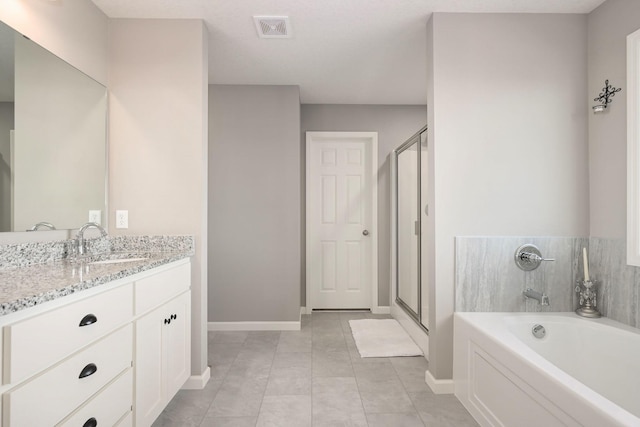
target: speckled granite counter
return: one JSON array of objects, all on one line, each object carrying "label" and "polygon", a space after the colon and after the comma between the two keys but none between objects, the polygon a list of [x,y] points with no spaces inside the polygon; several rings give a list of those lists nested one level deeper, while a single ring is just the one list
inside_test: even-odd
[{"label": "speckled granite counter", "polygon": [[[146,258],[142,260],[108,264],[94,264],[93,261],[100,260],[101,255],[95,255],[82,262],[72,262],[65,257],[41,263],[26,262],[16,263],[9,267],[0,268],[0,316],[11,313],[68,295],[142,272],[176,261],[190,257],[194,254],[193,236],[168,237],[164,236],[137,236],[132,238],[116,237],[107,241],[108,252],[117,253],[127,252],[125,256]],[[0,247],[4,254],[14,248]],[[43,253],[40,249],[34,252]],[[29,243],[30,251],[33,245]]]}]

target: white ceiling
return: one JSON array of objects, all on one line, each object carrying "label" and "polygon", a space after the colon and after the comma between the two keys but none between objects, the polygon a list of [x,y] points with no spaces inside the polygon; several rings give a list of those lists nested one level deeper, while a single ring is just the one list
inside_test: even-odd
[{"label": "white ceiling", "polygon": [[[209,31],[209,84],[224,84],[299,85],[302,103],[333,104],[426,104],[426,23],[432,12],[563,13],[589,13],[605,0],[134,0],[92,0],[106,15],[113,18],[199,18],[205,21]],[[253,22],[252,15],[282,15],[290,17],[293,37],[289,39],[260,39]]]}]

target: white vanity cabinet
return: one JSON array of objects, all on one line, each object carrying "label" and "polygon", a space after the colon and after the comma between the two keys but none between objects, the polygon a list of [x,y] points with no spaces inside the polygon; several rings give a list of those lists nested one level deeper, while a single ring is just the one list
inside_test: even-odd
[{"label": "white vanity cabinet", "polygon": [[76,426],[150,426],[190,374],[190,264],[188,259],[182,259],[55,300],[0,317],[2,336],[0,354],[2,404],[0,412],[3,427]]},{"label": "white vanity cabinet", "polygon": [[136,389],[134,411],[136,427],[150,426],[189,377],[190,373],[190,342],[191,332],[190,293],[189,289],[190,277],[189,264],[178,268],[164,274],[154,276],[135,282],[136,314],[143,314],[135,322],[136,339],[135,372]]},{"label": "white vanity cabinet", "polygon": [[[114,379],[132,368],[133,336],[133,284],[124,282],[115,287],[106,285],[103,292],[96,290],[73,296],[68,303],[62,298],[52,301],[50,305],[38,306],[15,313],[0,321],[9,321],[2,327],[3,341],[3,383],[2,406],[3,426],[53,426],[73,412],[86,401],[107,388]],[[130,406],[123,409],[119,416],[123,417]]]}]

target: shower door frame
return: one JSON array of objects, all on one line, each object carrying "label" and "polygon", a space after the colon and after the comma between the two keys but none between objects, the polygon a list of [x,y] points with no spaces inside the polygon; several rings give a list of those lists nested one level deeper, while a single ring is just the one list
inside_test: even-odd
[{"label": "shower door frame", "polygon": [[[422,217],[422,208],[423,204],[422,195],[422,152],[423,144],[421,135],[427,131],[428,126],[424,126],[407,140],[392,152],[392,218],[392,287],[393,291],[392,300],[409,317],[428,335],[429,331],[427,326],[423,323],[422,318],[423,313],[422,304],[423,300],[422,289],[423,285],[422,280],[422,255],[423,251],[422,244],[422,234],[423,230]],[[417,304],[418,308],[417,312],[410,307],[399,297],[399,242],[398,223],[399,205],[398,201],[399,191],[398,166],[398,156],[414,144],[418,144],[417,166],[418,170],[417,179],[417,188],[416,197],[418,197],[418,209],[417,217],[418,221],[417,230],[418,234],[417,245],[418,245],[417,254],[418,259],[417,266],[418,269],[417,274],[418,281],[417,286]],[[425,148],[429,144],[425,142]]]}]

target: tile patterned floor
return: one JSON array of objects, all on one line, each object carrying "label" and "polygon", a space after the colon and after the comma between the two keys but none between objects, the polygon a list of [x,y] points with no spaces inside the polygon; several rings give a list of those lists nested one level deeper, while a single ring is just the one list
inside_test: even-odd
[{"label": "tile patterned floor", "polygon": [[208,346],[212,378],[204,390],[185,390],[178,393],[152,427],[218,427],[267,427],[343,426],[364,427],[465,427],[478,425],[453,395],[434,395],[423,380],[428,361],[421,357],[375,358],[360,359],[347,320],[362,318],[389,318],[365,313],[315,313],[303,318],[301,331],[271,332],[210,332]]}]

